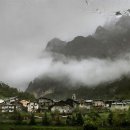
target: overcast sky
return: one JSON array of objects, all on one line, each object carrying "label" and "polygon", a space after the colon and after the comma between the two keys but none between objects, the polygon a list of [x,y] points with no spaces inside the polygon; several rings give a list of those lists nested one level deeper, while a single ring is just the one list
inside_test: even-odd
[{"label": "overcast sky", "polygon": [[[88,0],[88,6],[86,5],[85,0],[0,0],[0,62],[0,80],[12,86],[22,89],[26,88],[29,81],[33,80],[42,70],[38,70],[38,65],[36,65],[37,61],[45,47],[48,41],[55,37],[59,38],[66,41],[73,39],[75,36],[82,35],[86,36],[93,33],[98,25],[103,25],[107,22],[112,19],[112,15],[114,11],[129,9],[130,5],[130,0]],[[97,13],[93,13],[97,9],[98,9],[105,13],[101,14],[103,15]],[[34,66],[31,70],[30,66]]]}]

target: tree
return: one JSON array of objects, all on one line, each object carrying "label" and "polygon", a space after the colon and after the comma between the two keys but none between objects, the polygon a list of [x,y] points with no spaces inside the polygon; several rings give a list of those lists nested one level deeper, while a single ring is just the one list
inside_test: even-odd
[{"label": "tree", "polygon": [[83,130],[98,130],[97,126],[96,126],[92,124],[86,124],[85,126],[84,124]]},{"label": "tree", "polygon": [[34,114],[32,112],[30,119],[29,125],[36,125],[36,121],[35,120]]},{"label": "tree", "polygon": [[111,111],[108,116],[108,123],[111,127],[113,124],[113,113]]},{"label": "tree", "polygon": [[43,117],[42,120],[42,124],[46,126],[49,125],[49,120],[46,112],[45,112]]},{"label": "tree", "polygon": [[57,116],[55,120],[56,121],[56,125],[58,125],[58,126],[62,124],[59,116]]},{"label": "tree", "polygon": [[72,118],[69,116],[67,116],[66,123],[68,126],[72,125]]},{"label": "tree", "polygon": [[72,126],[75,126],[76,124],[76,118],[73,114],[72,116]]},{"label": "tree", "polygon": [[20,113],[18,112],[15,113],[15,118],[16,122],[15,123],[16,125],[20,125],[22,123],[23,119]]},{"label": "tree", "polygon": [[83,117],[82,117],[81,113],[77,113],[76,116],[76,125],[83,125],[84,123]]}]

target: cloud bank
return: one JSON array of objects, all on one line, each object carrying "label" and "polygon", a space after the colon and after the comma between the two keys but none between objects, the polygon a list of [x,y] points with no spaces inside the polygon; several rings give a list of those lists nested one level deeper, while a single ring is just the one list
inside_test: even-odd
[{"label": "cloud bank", "polygon": [[77,84],[89,86],[94,86],[100,84],[100,83],[111,82],[120,78],[125,75],[125,76],[130,74],[130,56],[128,53],[127,56],[122,57],[114,60],[108,59],[98,59],[94,58],[86,59],[80,61],[72,59],[66,59],[66,62],[58,61],[55,62],[51,56],[45,56],[44,58],[35,60],[31,63],[27,63],[25,68],[21,65],[17,65],[20,66],[14,69],[16,70],[10,70],[11,76],[9,77],[10,81],[10,82],[14,81],[18,84],[21,83],[21,85],[25,83],[27,84],[27,83],[33,79],[34,79],[39,76],[39,77],[43,78],[47,76],[53,79],[64,80],[62,79],[67,78],[68,80],[68,84],[70,84],[74,86]]},{"label": "cloud bank", "polygon": [[[97,8],[104,12],[113,13],[113,11],[124,10],[129,8],[130,4],[130,0],[108,0],[91,0],[89,7],[86,7],[85,0],[0,0],[0,64],[0,80],[7,83],[11,86],[16,87],[21,89],[25,89],[30,81],[31,81],[36,77],[40,75],[47,75],[52,76],[57,78],[67,76],[70,78],[72,84],[78,83],[90,85],[96,84],[107,80],[111,80],[114,74],[113,79],[118,78],[129,71],[128,65],[130,60],[122,59],[118,59],[114,61],[109,60],[89,59],[84,60],[80,61],[67,59],[67,63],[61,62],[54,62],[52,57],[46,56],[42,59],[38,58],[45,46],[47,42],[54,37],[58,37],[62,39],[67,41],[73,38],[78,35],[86,36],[92,34],[95,30],[97,26],[102,25],[111,18],[97,14],[91,12]],[[109,71],[112,69],[114,71]]]}]

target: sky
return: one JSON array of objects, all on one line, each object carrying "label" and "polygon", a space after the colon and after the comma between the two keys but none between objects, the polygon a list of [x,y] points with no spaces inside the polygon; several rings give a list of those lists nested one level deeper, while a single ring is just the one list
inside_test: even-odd
[{"label": "sky", "polygon": [[[0,62],[0,81],[4,82],[10,85],[19,89],[23,90],[27,87],[28,83],[40,74],[44,73],[49,68],[52,61],[51,57],[45,58],[41,62],[40,58],[45,47],[48,41],[55,37],[57,37],[63,40],[68,41],[72,40],[75,37],[79,35],[85,36],[93,34],[97,26],[105,24],[113,19],[113,12],[120,10],[127,10],[130,6],[130,0],[88,0],[88,6],[84,0],[0,0]],[[96,9],[99,9],[103,14],[94,13]]]}]

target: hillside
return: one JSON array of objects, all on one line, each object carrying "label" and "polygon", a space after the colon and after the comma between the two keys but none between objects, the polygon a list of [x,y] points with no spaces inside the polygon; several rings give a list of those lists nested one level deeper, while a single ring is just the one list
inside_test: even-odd
[{"label": "hillside", "polygon": [[81,86],[75,86],[75,88],[72,86],[67,86],[64,82],[64,84],[58,81],[50,80],[52,79],[44,80],[46,79],[42,80],[39,79],[35,80],[32,84],[31,82],[26,92],[35,93],[37,97],[41,96],[50,97],[48,98],[64,99],[72,96],[73,92],[74,93],[76,94],[78,98],[95,99],[121,99],[130,99],[130,78],[124,77],[122,79],[115,81],[111,83],[103,84],[101,84],[95,87]]},{"label": "hillside", "polygon": [[4,83],[0,83],[0,98],[1,98],[15,97],[16,96],[22,99],[30,99],[28,100],[33,99],[34,99],[34,96],[26,92],[20,92],[15,88],[13,88]]},{"label": "hillside", "polygon": [[[75,37],[72,41],[66,42],[62,41],[59,39],[54,39],[48,42],[48,43],[45,50],[46,51],[52,54],[53,55],[51,55],[55,62],[59,61],[58,60],[64,64],[68,63],[66,62],[62,62],[64,58],[62,58],[62,56],[71,60],[76,59],[77,61],[76,63],[85,59],[93,58],[106,60],[110,58],[112,62],[113,61],[121,56],[126,54],[130,52],[130,17],[125,16],[118,20],[114,25],[108,25],[103,27],[99,26],[96,30],[94,34],[86,37],[80,36]],[[127,77],[121,78],[119,81],[119,77],[111,83],[107,82],[103,84],[98,84],[97,86],[89,87],[91,86],[76,85],[72,86],[69,82],[68,76],[64,77],[61,81],[60,77],[56,79],[55,74],[53,78],[48,77],[44,74],[43,73],[43,77],[36,77],[34,81],[30,82],[29,87],[28,85],[27,91],[35,95],[36,97],[43,96],[54,98],[63,98],[70,97],[74,92],[80,98],[103,98],[107,99],[118,98],[130,98],[130,78],[124,74]],[[86,64],[83,66],[86,67]],[[121,77],[123,74],[119,76]],[[109,66],[106,67],[109,68]],[[95,79],[90,79],[93,80]]]},{"label": "hillside", "polygon": [[[130,17],[127,17],[123,16],[115,25],[108,27],[107,26],[101,27],[102,26],[97,27],[97,28],[94,34],[86,37],[80,36],[75,37],[72,41],[66,42],[64,42],[57,38],[50,41],[49,41],[45,50],[54,53],[56,53],[64,55],[68,57],[83,58],[95,57],[98,58],[113,58],[118,57],[118,56],[130,51],[130,36],[129,38],[130,30],[130,25],[129,20],[130,22]],[[53,55],[54,57],[54,54]]]}]

